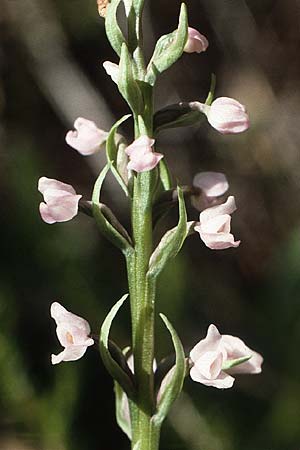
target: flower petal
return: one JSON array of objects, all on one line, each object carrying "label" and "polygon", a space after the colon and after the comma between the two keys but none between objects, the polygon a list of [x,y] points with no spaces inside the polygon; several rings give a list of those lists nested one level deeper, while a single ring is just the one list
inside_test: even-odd
[{"label": "flower petal", "polygon": [[236,100],[231,98],[225,97],[220,97],[212,102],[211,106],[206,105],[206,108],[204,108],[204,112],[206,113],[208,122],[218,131],[223,134],[233,134],[242,132],[248,129],[250,125],[249,117],[244,106]]},{"label": "flower petal", "polygon": [[109,61],[105,61],[103,64],[103,66],[106,72],[117,85],[118,83],[119,71],[119,67],[118,64],[113,63]]},{"label": "flower petal", "polygon": [[199,188],[203,191],[206,196],[211,197],[216,197],[221,196],[229,189],[229,185],[226,177],[223,173],[215,172],[211,172],[201,172],[195,175],[193,182],[193,186],[195,186]]},{"label": "flower petal", "polygon": [[220,205],[215,206],[208,208],[200,213],[200,223],[203,223],[217,216],[224,215],[228,214],[229,215],[233,213],[237,208],[236,207],[235,200],[234,196],[229,196],[226,202]]},{"label": "flower petal", "polygon": [[190,353],[190,357],[193,362],[195,363],[200,356],[204,353],[210,351],[215,351],[221,341],[221,337],[222,337],[217,328],[215,325],[211,324],[208,329],[206,337],[204,339],[200,340],[200,342],[194,346]]},{"label": "flower petal", "polygon": [[70,194],[62,196],[60,192],[56,197],[52,197],[52,199],[46,203],[41,202],[39,208],[42,219],[47,223],[52,224],[56,222],[64,222],[70,220],[77,215],[78,211],[78,205],[81,195],[72,195]]},{"label": "flower petal", "polygon": [[65,348],[62,352],[57,355],[52,354],[51,357],[51,361],[53,365],[57,364],[63,361],[74,361],[80,359],[85,353],[87,349],[87,346],[70,346],[72,347]]},{"label": "flower petal", "polygon": [[77,195],[74,189],[71,185],[70,185],[54,179],[50,179],[46,177],[41,177],[38,182],[38,189],[43,195],[49,190],[54,190]]}]

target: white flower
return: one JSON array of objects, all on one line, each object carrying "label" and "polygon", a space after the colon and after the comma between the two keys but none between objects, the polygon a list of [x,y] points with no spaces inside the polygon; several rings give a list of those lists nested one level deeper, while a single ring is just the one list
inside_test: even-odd
[{"label": "white flower", "polygon": [[236,209],[235,200],[233,196],[229,196],[226,202],[220,205],[211,207],[206,209],[200,213],[199,221],[195,227],[195,231],[199,232],[200,237],[207,247],[213,250],[217,250],[226,249],[230,247],[238,247],[241,241],[235,241],[234,236],[230,233],[231,223],[231,215]]},{"label": "white flower", "polygon": [[80,359],[85,354],[87,347],[94,344],[94,340],[89,337],[90,331],[90,326],[86,320],[68,311],[61,305],[57,302],[53,302],[50,311],[52,317],[56,322],[57,326],[56,331],[59,341],[64,348],[62,352],[57,355],[51,355],[52,364],[57,364],[63,361],[72,361]]},{"label": "white flower", "polygon": [[94,122],[80,117],[75,120],[74,125],[75,130],[70,130],[66,135],[65,139],[68,145],[69,145],[75,149],[81,154],[85,156],[93,154],[100,150],[101,145],[107,140],[108,133],[98,128]]},{"label": "white flower", "polygon": [[[190,352],[190,358],[193,364],[190,373],[191,378],[195,381],[208,386],[212,386],[220,389],[233,387],[234,377],[230,375],[240,373],[257,374],[261,372],[261,366],[263,362],[263,358],[259,353],[255,352],[245,345],[243,341],[237,337],[229,335],[221,335],[215,325],[211,324],[208,329],[207,336],[198,343]],[[230,367],[233,362],[243,358],[251,358],[241,363]]]},{"label": "white flower", "polygon": [[50,179],[46,177],[40,177],[38,184],[38,189],[43,195],[45,202],[41,202],[39,208],[42,219],[48,224],[52,224],[56,222],[64,222],[72,219],[78,212],[78,204],[82,195],[77,195],[74,189],[71,185],[64,183],[54,179]]}]

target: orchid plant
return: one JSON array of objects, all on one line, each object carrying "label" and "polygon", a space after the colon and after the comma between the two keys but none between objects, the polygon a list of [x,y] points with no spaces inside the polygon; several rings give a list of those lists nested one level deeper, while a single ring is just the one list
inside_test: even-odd
[{"label": "orchid plant", "polygon": [[[181,5],[178,28],[158,39],[151,59],[146,66],[143,50],[142,27],[143,0],[113,0],[99,3],[99,13],[104,18],[107,37],[119,59],[117,64],[107,61],[102,65],[129,106],[131,113],[119,119],[108,132],[99,129],[93,121],[82,118],[76,119],[73,129],[66,134],[66,142],[84,156],[105,150],[107,162],[95,182],[91,201],[84,201],[71,185],[42,176],[37,187],[45,199],[40,205],[41,218],[49,224],[71,220],[80,210],[93,217],[100,232],[120,250],[126,260],[129,292],[113,305],[102,325],[99,337],[99,346],[102,359],[115,384],[117,422],[130,439],[132,450],[157,450],[159,446],[160,428],[173,403],[180,394],[186,375],[204,385],[223,389],[232,387],[235,373],[257,373],[261,371],[262,357],[245,345],[241,339],[230,335],[221,335],[215,325],[209,326],[207,335],[186,355],[177,333],[165,315],[159,314],[171,336],[175,357],[156,363],[155,358],[154,333],[156,286],[160,274],[169,261],[177,255],[188,236],[198,233],[204,244],[212,250],[220,250],[241,245],[231,232],[231,214],[236,210],[235,197],[229,196],[225,202],[222,198],[230,186],[225,175],[217,172],[203,172],[196,175],[190,187],[174,187],[164,154],[156,151],[160,130],[196,124],[206,117],[211,126],[223,134],[241,133],[249,128],[249,119],[244,106],[234,99],[223,97],[213,100],[215,79],[205,102],[193,101],[170,105],[154,113],[154,91],[160,75],[178,60],[184,52],[205,52],[209,46],[207,38],[189,26],[186,5]],[[64,349],[57,355],[52,355],[52,363],[78,360],[94,342],[88,322],[70,312],[57,302],[51,305],[51,315],[57,325],[57,336]],[[131,230],[126,230],[109,207],[101,202],[101,188],[109,171],[116,178],[130,206],[131,216]],[[131,314],[131,346],[124,350],[110,340],[110,327],[120,308],[129,297]],[[179,217],[177,225],[163,235],[155,249],[153,243],[154,220],[163,219],[171,204],[178,204]],[[134,131],[134,142],[129,142],[117,131],[121,124],[130,118]],[[200,213],[199,218],[188,222],[185,203],[188,198]],[[123,2],[128,34],[125,36],[118,23],[117,12]]]}]

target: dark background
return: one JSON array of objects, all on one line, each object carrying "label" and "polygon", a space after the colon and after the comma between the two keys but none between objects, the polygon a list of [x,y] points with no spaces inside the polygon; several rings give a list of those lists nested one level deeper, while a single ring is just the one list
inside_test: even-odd
[{"label": "dark background", "polygon": [[[217,75],[217,96],[232,96],[247,106],[253,126],[246,134],[223,137],[206,124],[184,129],[164,131],[157,141],[159,151],[165,154],[176,182],[189,185],[194,175],[201,170],[225,171],[230,182],[230,194],[235,195],[238,208],[232,219],[234,234],[243,241],[239,249],[215,252],[206,248],[197,235],[190,237],[179,256],[164,272],[160,280],[157,309],[169,317],[187,349],[204,337],[208,324],[215,323],[221,332],[239,336],[250,346],[264,355],[263,373],[258,376],[240,376],[231,390],[220,391],[187,380],[184,392],[163,428],[161,450],[300,450],[300,295],[300,180],[299,125],[300,99],[299,80],[300,2],[295,0],[188,0],[190,24],[207,36],[211,45],[205,54],[184,54],[178,63],[161,76],[156,95],[156,109],[178,101],[205,100],[212,71]],[[0,334],[0,450],[96,450],[129,449],[129,443],[115,423],[112,381],[105,371],[96,348],[90,349],[81,361],[50,366],[50,354],[59,350],[54,323],[49,316],[49,306],[55,299],[72,311],[88,319],[95,334],[111,306],[127,289],[124,263],[121,254],[101,237],[91,219],[81,214],[69,223],[48,225],[41,221],[38,210],[41,197],[36,188],[39,176],[55,178],[71,184],[89,200],[98,169],[104,164],[104,154],[86,159],[65,144],[64,137],[76,117],[82,116],[96,121],[99,127],[108,130],[112,123],[128,111],[114,84],[102,69],[102,61],[118,62],[105,37],[103,20],[99,17],[94,0],[0,0],[0,134],[1,156],[0,173],[1,223]],[[180,3],[176,0],[147,1],[145,16],[146,52],[150,57],[156,38],[175,29]],[[104,199],[128,228],[128,212],[122,192],[112,181],[105,184]],[[124,308],[113,328],[114,338],[122,347],[129,344],[130,332],[128,311]],[[169,337],[159,321],[157,325],[158,359],[172,350]],[[197,220],[197,211],[189,207],[189,220]],[[169,218],[168,227],[177,223],[175,214]]]}]

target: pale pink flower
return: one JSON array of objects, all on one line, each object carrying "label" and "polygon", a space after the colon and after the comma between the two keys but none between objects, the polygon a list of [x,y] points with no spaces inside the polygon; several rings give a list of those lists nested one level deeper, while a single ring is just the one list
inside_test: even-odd
[{"label": "pale pink flower", "polygon": [[203,112],[206,114],[209,124],[218,131],[223,134],[233,134],[240,133],[247,130],[250,126],[249,117],[244,106],[236,100],[231,98],[225,97],[220,97],[212,102],[211,106],[207,105],[203,105]]},{"label": "pale pink flower", "polygon": [[75,130],[70,130],[66,135],[65,139],[68,145],[69,145],[75,149],[81,154],[86,156],[91,155],[100,150],[101,145],[105,142],[108,135],[108,133],[98,128],[94,122],[80,117],[75,120],[74,125]]},{"label": "pale pink flower", "polygon": [[234,236],[230,233],[231,217],[230,215],[236,210],[235,200],[233,196],[229,196],[226,202],[220,205],[211,207],[206,209],[200,213],[200,220],[196,225],[194,229],[199,233],[202,240],[206,246],[213,250],[225,249],[231,247],[238,247],[241,241],[234,241]]},{"label": "pale pink flower", "polygon": [[78,212],[78,205],[79,201],[82,196],[77,194],[72,186],[56,180],[45,177],[39,178],[38,189],[43,195],[45,203],[44,202],[40,203],[39,210],[42,218],[46,223],[51,224],[58,222],[64,222],[72,219]]},{"label": "pale pink flower", "polygon": [[[237,337],[229,335],[221,335],[216,326],[212,324],[208,329],[207,336],[198,343],[190,352],[190,358],[193,365],[190,371],[190,375],[193,380],[208,386],[212,386],[221,389],[233,387],[234,379],[233,374],[241,373],[250,374],[257,374],[261,372],[261,367],[263,360],[262,356],[245,345],[243,341]],[[232,367],[229,366],[236,361],[243,358],[251,358]]]},{"label": "pale pink flower", "polygon": [[209,44],[207,38],[203,35],[199,33],[196,29],[189,27],[188,28],[188,38],[184,48],[184,52],[191,53],[195,52],[200,53],[206,51],[207,48]]},{"label": "pale pink flower", "polygon": [[192,195],[191,200],[193,205],[196,209],[200,211],[215,204],[217,200],[217,198],[221,196],[228,190],[229,186],[226,176],[222,173],[216,172],[201,172],[196,174],[193,180],[193,186],[202,190],[199,194]]},{"label": "pale pink flower", "polygon": [[117,85],[118,83],[119,71],[119,67],[118,64],[113,63],[109,61],[105,61],[103,64],[103,66],[106,72]]},{"label": "pale pink flower", "polygon": [[155,140],[143,135],[137,139],[125,149],[126,154],[128,155],[130,160],[127,166],[128,170],[133,170],[137,172],[143,172],[151,170],[156,166],[163,157],[163,155],[152,151],[152,147],[154,144]]},{"label": "pale pink flower", "polygon": [[57,355],[51,355],[52,364],[57,364],[63,361],[74,361],[80,359],[85,354],[87,347],[94,344],[94,340],[89,337],[90,331],[90,326],[86,320],[68,311],[61,305],[57,302],[53,302],[51,306],[50,312],[57,325],[56,332],[59,341],[64,348],[62,352]]}]

